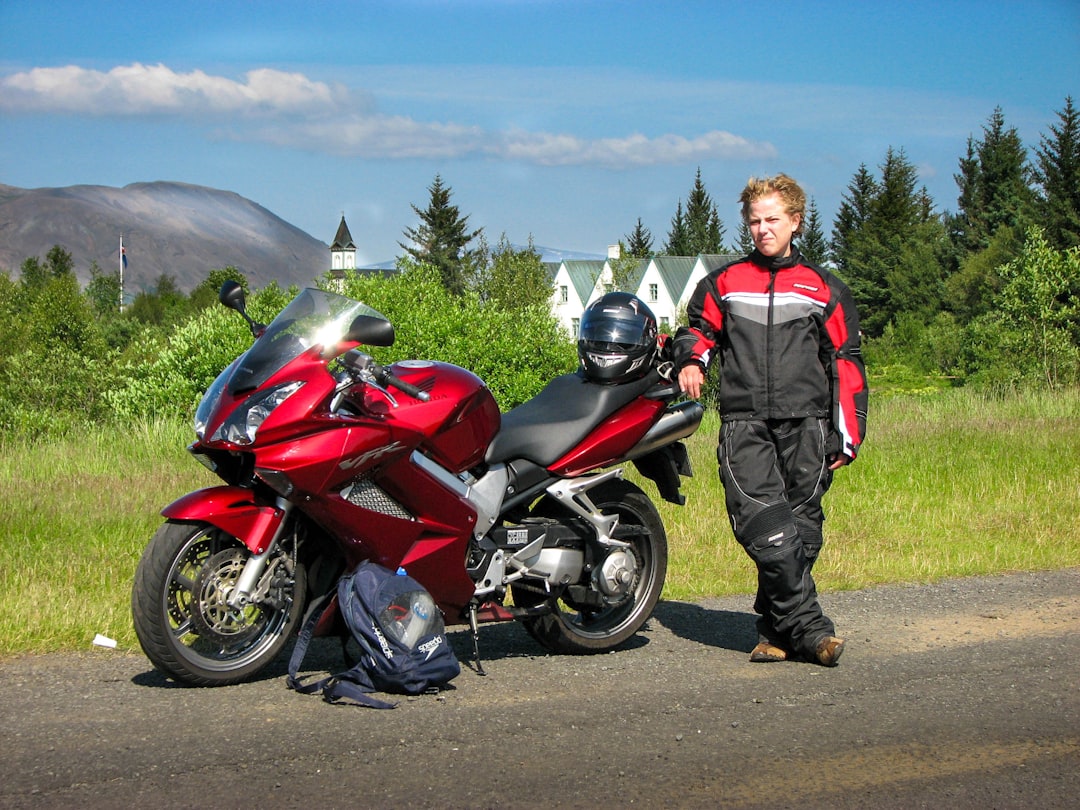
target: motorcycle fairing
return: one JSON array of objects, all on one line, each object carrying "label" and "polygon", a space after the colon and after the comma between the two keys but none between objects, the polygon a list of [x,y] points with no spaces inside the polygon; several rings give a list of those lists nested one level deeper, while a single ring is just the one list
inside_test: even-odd
[{"label": "motorcycle fairing", "polygon": [[188,521],[204,521],[240,539],[253,554],[261,554],[266,550],[278,531],[286,513],[274,506],[257,504],[252,490],[234,486],[218,486],[199,490],[185,495],[163,509],[161,514],[168,519]]}]

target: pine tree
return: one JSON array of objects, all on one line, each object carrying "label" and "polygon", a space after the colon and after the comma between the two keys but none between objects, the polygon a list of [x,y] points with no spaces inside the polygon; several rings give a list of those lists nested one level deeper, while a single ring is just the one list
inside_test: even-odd
[{"label": "pine tree", "polygon": [[683,211],[681,198],[677,205],[677,211],[672,219],[671,226],[664,249],[664,254],[670,256],[690,256],[690,240],[686,217]]},{"label": "pine tree", "polygon": [[694,184],[688,196],[685,221],[688,239],[688,248],[686,253],[676,255],[718,254],[722,252],[724,229],[716,208],[701,179],[701,171],[699,166],[696,173]]},{"label": "pine tree", "polygon": [[802,225],[802,234],[798,243],[799,250],[804,257],[811,262],[822,266],[828,258],[828,244],[822,229],[820,216],[815,200],[811,197],[807,207],[805,219]]},{"label": "pine tree", "polygon": [[1043,135],[1036,151],[1036,165],[1033,175],[1040,189],[1037,205],[1040,214],[1039,221],[1044,224],[1046,240],[1053,246],[1063,250],[1080,245],[1080,115],[1069,95],[1063,111],[1058,112],[1059,125],[1050,124],[1051,137]]},{"label": "pine tree", "polygon": [[1027,153],[1015,128],[1007,127],[1001,107],[996,107],[983,131],[983,139],[976,141],[969,139],[967,154],[960,162],[960,173],[955,178],[960,190],[958,202],[960,208],[954,229],[965,252],[972,252],[986,248],[1000,227],[1009,227],[1021,233],[1031,216],[1034,195],[1028,181]]},{"label": "pine tree", "polygon": [[880,183],[862,166],[851,184],[852,197],[846,198],[835,230],[843,235],[843,274],[860,308],[861,324],[867,335],[878,336],[900,315],[907,313],[926,323],[941,307],[943,272],[939,257],[945,229],[933,212],[933,204],[925,190],[916,191],[917,173],[904,152],[890,147],[882,164]]},{"label": "pine tree", "polygon": [[450,204],[452,192],[449,186],[444,186],[440,175],[436,174],[433,183],[429,186],[430,200],[427,208],[423,210],[414,205],[410,206],[422,222],[415,228],[407,228],[404,234],[412,244],[398,243],[416,262],[429,264],[437,268],[447,289],[456,294],[462,294],[466,287],[465,266],[469,259],[469,243],[482,234],[482,229],[468,232],[468,216],[461,216],[458,206]]},{"label": "pine tree", "polygon": [[751,232],[748,225],[744,220],[740,220],[740,224],[737,233],[737,240],[734,248],[734,252],[746,255],[750,254],[755,248]]},{"label": "pine tree", "polygon": [[639,216],[633,231],[628,235],[625,238],[629,255],[639,258],[648,258],[653,255],[652,246],[652,235],[648,228],[644,226]]},{"label": "pine tree", "polygon": [[830,249],[832,260],[842,275],[846,274],[852,247],[851,242],[853,235],[859,231],[869,216],[871,207],[878,192],[877,181],[864,163],[860,166],[844,194],[835,219]]}]

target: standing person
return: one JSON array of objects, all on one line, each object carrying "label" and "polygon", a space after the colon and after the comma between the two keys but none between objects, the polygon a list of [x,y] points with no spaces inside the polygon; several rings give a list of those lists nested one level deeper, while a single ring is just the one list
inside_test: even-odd
[{"label": "standing person", "polygon": [[758,568],[758,589],[754,607],[758,615],[758,643],[749,657],[752,662],[782,661],[794,656],[834,667],[845,645],[819,604],[811,570],[823,543],[821,502],[835,471],[855,459],[864,434],[867,405],[867,384],[861,356],[858,316],[850,290],[832,274],[806,261],[791,242],[802,230],[806,197],[794,179],[782,174],[751,179],[739,198],[756,249],[749,256],[713,271],[699,283],[688,305],[688,326],[679,329],[673,347],[682,390],[692,398],[699,398],[708,364],[719,363],[719,407],[722,423],[717,454],[728,514],[734,534]]}]

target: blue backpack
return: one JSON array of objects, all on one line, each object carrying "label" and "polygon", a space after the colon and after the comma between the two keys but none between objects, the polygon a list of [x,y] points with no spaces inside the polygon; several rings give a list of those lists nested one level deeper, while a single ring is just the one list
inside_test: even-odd
[{"label": "blue backpack", "polygon": [[320,604],[313,608],[299,635],[289,663],[288,687],[306,695],[322,690],[324,699],[333,703],[345,698],[373,708],[394,708],[397,704],[378,700],[367,694],[375,691],[413,695],[438,691],[460,673],[460,666],[446,635],[442,616],[429,593],[401,568],[395,573],[375,563],[365,562],[339,580],[336,593],[340,610],[353,638],[361,648],[360,659],[351,669],[310,684],[302,684],[297,674],[315,627],[329,603],[333,592]]}]

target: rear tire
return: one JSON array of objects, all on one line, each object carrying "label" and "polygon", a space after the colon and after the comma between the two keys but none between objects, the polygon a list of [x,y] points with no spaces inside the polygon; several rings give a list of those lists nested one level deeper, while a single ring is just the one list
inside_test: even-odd
[{"label": "rear tire", "polygon": [[267,602],[238,609],[227,605],[226,600],[250,553],[238,539],[209,524],[168,521],[159,528],[142,555],[135,576],[132,594],[132,613],[136,635],[145,654],[159,671],[179,681],[196,686],[223,686],[244,681],[269,664],[281,651],[302,614],[306,583],[305,568],[298,563],[289,575],[284,555],[271,559],[269,565],[278,564]]},{"label": "rear tire", "polygon": [[[620,540],[627,542],[636,567],[633,579],[622,598],[598,609],[582,609],[569,604],[564,598],[552,599],[552,613],[521,620],[529,633],[548,650],[561,654],[591,654],[609,651],[625,642],[645,624],[657,604],[665,582],[668,553],[666,534],[661,518],[650,498],[636,485],[620,479],[613,479],[590,490],[589,495],[594,505],[605,515],[618,514],[620,526],[637,526],[642,530],[630,536],[619,536]],[[513,591],[515,605],[535,605],[544,601],[534,592],[519,588]],[[538,506],[537,514],[566,517],[566,509],[546,501]]]}]

